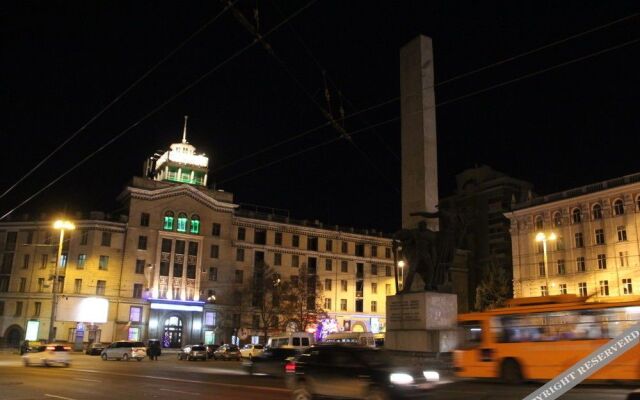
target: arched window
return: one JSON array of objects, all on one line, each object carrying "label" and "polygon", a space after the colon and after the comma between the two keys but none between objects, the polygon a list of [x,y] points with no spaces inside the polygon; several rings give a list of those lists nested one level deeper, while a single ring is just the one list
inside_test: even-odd
[{"label": "arched window", "polygon": [[174,218],[174,213],[170,211],[165,212],[163,229],[166,230],[173,230]]},{"label": "arched window", "polygon": [[554,226],[557,227],[561,226],[562,224],[562,217],[560,212],[556,212],[553,216]]},{"label": "arched window", "polygon": [[572,217],[573,223],[580,223],[581,221],[581,211],[579,208],[575,208],[572,212]]},{"label": "arched window", "polygon": [[535,225],[536,229],[543,229],[543,220],[542,216],[536,216],[535,219]]},{"label": "arched window", "polygon": [[190,233],[197,234],[199,234],[200,230],[200,220],[199,216],[194,214],[191,218],[190,229]]},{"label": "arched window", "polygon": [[602,219],[602,208],[600,204],[594,204],[592,208],[592,216],[594,220]]},{"label": "arched window", "polygon": [[618,199],[614,201],[613,209],[614,207],[614,215],[620,215],[624,214],[624,205],[622,199]]},{"label": "arched window", "polygon": [[180,232],[186,232],[187,226],[187,221],[188,219],[186,214],[181,212],[178,216],[177,227],[177,231]]}]

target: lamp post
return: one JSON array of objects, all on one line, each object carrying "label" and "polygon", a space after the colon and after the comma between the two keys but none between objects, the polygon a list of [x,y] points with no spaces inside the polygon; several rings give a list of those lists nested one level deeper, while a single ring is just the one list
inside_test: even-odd
[{"label": "lamp post", "polygon": [[555,241],[557,238],[556,234],[552,232],[548,236],[543,232],[539,232],[535,237],[536,242],[542,242],[543,246],[543,259],[546,287],[546,295],[550,295],[550,291],[548,275],[548,268],[547,247],[547,241],[552,240],[550,241]]},{"label": "lamp post", "polygon": [[403,290],[404,274],[405,261],[400,259],[397,263],[398,271],[398,286],[399,290]]},{"label": "lamp post", "polygon": [[60,230],[60,236],[57,255],[56,264],[54,270],[54,280],[52,288],[52,304],[50,324],[49,335],[48,339],[49,343],[53,342],[55,339],[54,323],[56,318],[58,283],[58,269],[61,263],[64,234],[65,230],[71,230],[75,229],[75,225],[72,222],[63,220],[56,220],[53,225],[54,229]]}]

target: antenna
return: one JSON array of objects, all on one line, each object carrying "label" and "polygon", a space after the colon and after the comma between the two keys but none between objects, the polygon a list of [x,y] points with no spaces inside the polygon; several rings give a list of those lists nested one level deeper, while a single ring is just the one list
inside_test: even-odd
[{"label": "antenna", "polygon": [[187,127],[188,115],[185,115],[184,118],[184,123],[183,134],[182,143],[188,143],[186,139],[187,129]]}]

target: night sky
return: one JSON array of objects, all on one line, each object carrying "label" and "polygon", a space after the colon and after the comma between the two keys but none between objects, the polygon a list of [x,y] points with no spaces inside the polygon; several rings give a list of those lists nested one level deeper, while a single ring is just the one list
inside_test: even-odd
[{"label": "night sky", "polygon": [[[2,215],[216,66],[225,64],[141,123],[15,213],[119,209],[115,199],[133,175],[140,175],[145,157],[180,140],[184,114],[189,114],[189,142],[211,157],[211,182],[219,182],[216,188],[234,192],[236,201],[287,209],[294,218],[394,232],[400,225],[400,124],[398,119],[369,130],[364,128],[399,117],[399,79],[399,48],[420,33],[433,37],[437,102],[443,102],[640,38],[640,16],[447,84],[438,84],[467,72],[640,12],[639,2],[567,1],[472,1],[316,1],[266,38],[277,58],[257,44],[230,61],[226,60],[254,39],[230,12],[226,12],[172,56],[19,186],[0,199]],[[173,2],[141,1],[28,1],[2,2],[0,27],[2,31],[0,92],[2,101],[0,132],[2,143],[0,193],[4,191],[165,56],[222,10],[223,3],[209,0]],[[640,171],[640,41],[629,45],[437,108],[440,195],[453,194],[456,172],[482,164],[533,183],[537,193],[544,194]],[[266,33],[308,3],[303,1],[240,0],[235,6],[253,24],[257,8],[260,33]],[[224,167],[271,145],[327,123],[319,107],[328,108],[325,87],[330,95],[332,113],[338,118],[341,103],[346,116],[386,103],[343,121],[354,142],[343,139],[302,152],[341,135],[329,126],[263,153]]]}]

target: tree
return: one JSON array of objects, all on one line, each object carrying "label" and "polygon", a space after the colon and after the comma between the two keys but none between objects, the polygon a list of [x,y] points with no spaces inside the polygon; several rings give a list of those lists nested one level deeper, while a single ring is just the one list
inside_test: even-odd
[{"label": "tree", "polygon": [[305,331],[310,325],[327,316],[323,308],[322,287],[316,274],[309,272],[307,267],[303,264],[299,271],[299,276],[292,276],[291,280],[282,284],[282,316],[297,323],[299,331]]},{"label": "tree", "polygon": [[511,291],[511,287],[508,276],[504,269],[500,267],[497,263],[491,262],[485,272],[483,279],[476,289],[476,295],[475,308],[480,311],[499,307],[503,306],[506,300],[510,298]]},{"label": "tree", "polygon": [[281,310],[280,301],[282,289],[280,276],[264,262],[260,262],[255,265],[253,277],[249,280],[248,284],[241,293],[241,302],[245,305],[244,309],[248,310],[251,314],[253,327],[262,330],[265,342],[269,336],[269,332],[281,325]]}]

